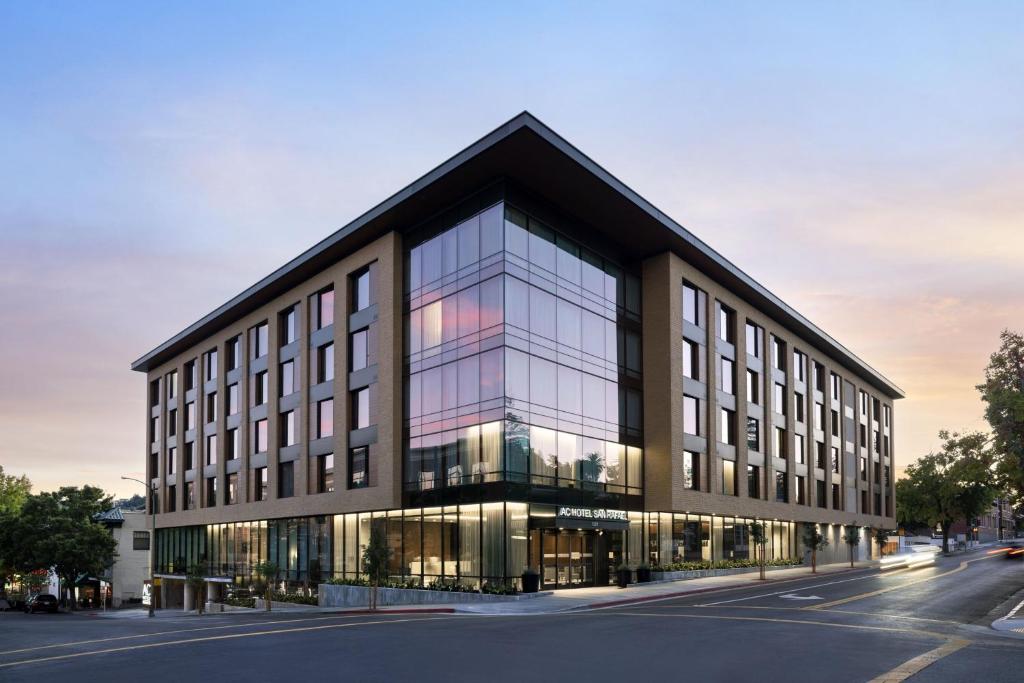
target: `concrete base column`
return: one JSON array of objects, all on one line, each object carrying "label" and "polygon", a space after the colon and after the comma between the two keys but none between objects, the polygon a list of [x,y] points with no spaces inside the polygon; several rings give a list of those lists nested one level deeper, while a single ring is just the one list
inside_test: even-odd
[{"label": "concrete base column", "polygon": [[194,598],[194,591],[192,586],[187,581],[184,585],[183,611],[188,612],[195,609]]}]

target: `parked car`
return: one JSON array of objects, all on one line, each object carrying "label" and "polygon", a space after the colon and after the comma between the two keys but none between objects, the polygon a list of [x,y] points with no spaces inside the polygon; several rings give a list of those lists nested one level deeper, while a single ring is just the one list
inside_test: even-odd
[{"label": "parked car", "polygon": [[45,612],[58,613],[58,602],[56,597],[51,594],[39,594],[29,599],[24,608],[25,613]]}]

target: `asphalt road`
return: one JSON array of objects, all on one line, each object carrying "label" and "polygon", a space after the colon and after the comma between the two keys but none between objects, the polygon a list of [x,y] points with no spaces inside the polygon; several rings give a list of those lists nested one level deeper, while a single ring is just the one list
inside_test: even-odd
[{"label": "asphalt road", "polygon": [[927,652],[937,660],[911,677],[913,681],[963,681],[977,678],[989,683],[1024,680],[1024,637],[993,632],[987,624],[1012,606],[1014,594],[1024,590],[1024,563],[977,554],[943,559],[934,567],[888,573],[862,570],[595,610],[539,615],[492,616],[449,614],[342,615],[316,614],[256,614],[148,619],[109,619],[76,615],[0,614],[0,681],[113,681],[252,680],[435,681],[569,681],[693,680],[708,681],[870,681],[902,667],[909,673]]}]

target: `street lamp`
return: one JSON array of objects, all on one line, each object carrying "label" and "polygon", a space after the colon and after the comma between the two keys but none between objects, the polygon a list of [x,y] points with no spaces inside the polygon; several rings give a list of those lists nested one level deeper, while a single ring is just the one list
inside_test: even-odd
[{"label": "street lamp", "polygon": [[147,499],[147,503],[150,509],[151,531],[149,541],[150,587],[150,597],[148,615],[151,618],[155,616],[155,561],[155,517],[156,513],[154,496],[158,488],[154,485],[132,477],[121,476],[121,479],[136,482],[146,486],[150,494]]}]

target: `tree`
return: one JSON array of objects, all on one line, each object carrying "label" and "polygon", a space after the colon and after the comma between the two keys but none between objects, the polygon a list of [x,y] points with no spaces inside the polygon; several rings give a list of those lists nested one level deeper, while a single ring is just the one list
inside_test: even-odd
[{"label": "tree", "polygon": [[998,484],[1012,491],[1018,503],[1024,502],[1024,335],[1004,329],[1000,336],[1001,342],[999,350],[991,355],[989,364],[985,370],[985,382],[977,386],[985,405],[985,416],[993,432],[993,447],[998,457],[998,463],[996,468]]},{"label": "tree", "polygon": [[860,527],[855,523],[846,526],[843,537],[843,541],[847,544],[849,553],[850,567],[854,568],[854,548],[858,546],[860,542]]},{"label": "tree", "polygon": [[2,464],[0,467],[0,515],[7,513],[18,514],[31,492],[32,484],[26,476],[17,477],[5,474]]},{"label": "tree", "polygon": [[906,468],[906,477],[896,483],[897,520],[902,523],[925,521],[932,527],[939,526],[942,534],[944,552],[948,552],[948,541],[950,526],[959,519],[971,519],[980,515],[990,506],[996,495],[992,474],[993,454],[988,448],[988,439],[984,434],[976,432],[962,434],[944,431],[938,433],[943,442],[940,452],[926,455]]},{"label": "tree", "polygon": [[371,528],[370,538],[363,552],[363,569],[367,574],[370,584],[370,609],[374,611],[377,607],[377,591],[381,582],[387,578],[389,560],[391,551],[387,544],[381,526],[375,523]]},{"label": "tree", "polygon": [[803,543],[811,551],[812,573],[816,573],[816,555],[819,550],[822,550],[829,545],[829,541],[818,529],[818,524],[805,524],[803,528]]},{"label": "tree", "polygon": [[874,539],[878,545],[880,556],[884,556],[885,552],[885,548],[891,535],[891,531],[883,528],[874,529]]},{"label": "tree", "polygon": [[750,527],[750,537],[754,544],[755,556],[759,569],[759,580],[766,580],[766,548],[768,537],[766,526],[764,522],[754,522]]},{"label": "tree", "polygon": [[92,486],[79,487],[62,487],[58,492],[47,492],[28,496],[18,515],[5,520],[6,529],[2,540],[7,563],[22,573],[51,568],[63,585],[63,591],[70,591],[80,576],[101,573],[112,564],[115,554],[116,542],[105,527],[94,520],[99,513],[109,508],[112,499],[100,489]]},{"label": "tree", "polygon": [[267,611],[271,611],[271,603],[273,584],[277,577],[279,570],[278,565],[269,561],[265,561],[255,564],[253,569],[259,580],[264,593],[265,607]]},{"label": "tree", "polygon": [[187,569],[185,581],[188,586],[192,588],[194,600],[198,617],[204,613],[205,597],[204,593],[206,586],[205,573],[202,566],[198,564],[193,564]]}]

